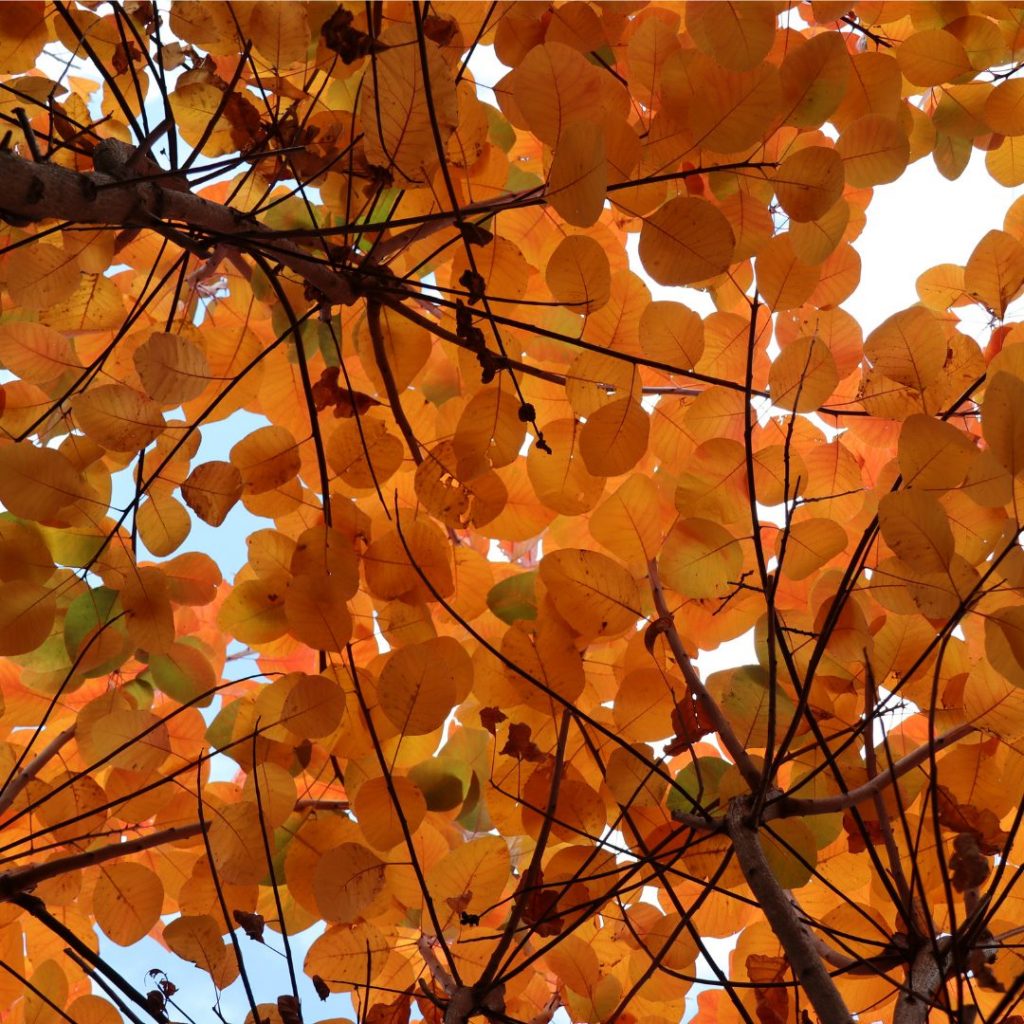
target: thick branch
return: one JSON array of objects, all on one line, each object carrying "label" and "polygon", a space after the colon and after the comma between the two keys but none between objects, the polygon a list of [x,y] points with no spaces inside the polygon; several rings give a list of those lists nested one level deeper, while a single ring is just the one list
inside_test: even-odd
[{"label": "thick branch", "polygon": [[208,234],[217,239],[231,240],[244,231],[247,237],[236,242],[240,250],[258,250],[289,268],[322,293],[333,304],[352,305],[358,296],[350,274],[341,274],[241,211],[153,182],[136,182],[127,167],[135,149],[108,139],[97,150],[105,147],[103,167],[126,169],[125,181],[109,174],[76,172],[53,164],[33,163],[9,152],[0,152],[0,179],[5,183],[0,202],[0,216],[9,215],[20,223],[56,219],[74,223],[140,227],[167,232],[172,221]]},{"label": "thick branch", "polygon": [[93,866],[134,853],[150,849],[196,836],[203,830],[199,822],[186,825],[175,826],[122,842],[109,844],[98,848],[39,863],[32,863],[0,873],[0,902],[11,899],[15,894],[27,892],[42,882],[75,870]]},{"label": "thick branch", "polygon": [[765,807],[764,820],[839,812],[872,797],[892,784],[902,776],[928,759],[933,751],[937,752],[966,736],[975,729],[971,724],[965,723],[957,726],[936,738],[934,744],[925,744],[893,763],[889,769],[875,776],[859,787],[833,796],[817,798],[782,798]]},{"label": "thick branch", "polygon": [[907,986],[899,995],[893,1017],[893,1024],[926,1024],[936,996],[944,980],[944,972],[932,944],[926,944],[917,954],[908,973]]},{"label": "thick branch", "polygon": [[755,828],[747,822],[748,806],[745,800],[736,797],[730,804],[727,816],[728,831],[745,880],[759,903],[774,933],[782,945],[796,980],[805,991],[822,1024],[850,1024],[852,1016],[818,952],[818,945],[808,925],[804,922],[774,875],[767,860]]}]

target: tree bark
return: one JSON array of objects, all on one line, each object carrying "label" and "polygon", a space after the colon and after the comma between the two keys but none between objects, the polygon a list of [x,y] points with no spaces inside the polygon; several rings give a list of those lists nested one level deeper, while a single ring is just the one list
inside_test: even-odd
[{"label": "tree bark", "polygon": [[[0,199],[0,216],[21,223],[60,219],[71,223],[146,228],[181,238],[184,231],[197,229],[217,242],[227,242],[243,252],[256,249],[295,272],[333,304],[352,305],[359,294],[354,284],[357,269],[341,272],[265,226],[246,213],[153,181],[139,180],[127,168],[134,148],[110,139],[99,145],[109,147],[103,166],[114,168],[118,159],[126,170],[126,178],[98,172],[77,172],[54,164],[34,163],[9,152],[0,152],[0,180],[5,184]],[[180,223],[182,232],[171,226]]]},{"label": "tree bark", "polygon": [[733,798],[727,813],[727,826],[743,875],[785,952],[796,980],[807,994],[821,1024],[850,1024],[852,1016],[818,952],[817,945],[808,925],[804,922],[774,875],[764,853],[756,829],[748,820],[749,807],[746,798]]}]

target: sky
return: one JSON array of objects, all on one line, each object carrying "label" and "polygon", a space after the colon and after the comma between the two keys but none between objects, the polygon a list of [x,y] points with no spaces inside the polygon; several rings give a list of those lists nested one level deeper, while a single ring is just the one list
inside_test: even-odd
[{"label": "sky", "polygon": [[[867,227],[854,245],[862,259],[862,282],[843,307],[861,322],[865,335],[891,314],[918,301],[914,283],[921,272],[941,262],[964,264],[985,231],[1000,227],[1007,207],[1024,189],[1006,189],[994,183],[985,172],[983,154],[975,151],[965,173],[954,183],[941,178],[929,156],[910,166],[897,182],[877,188],[869,208]],[[102,938],[101,950],[138,988],[150,988],[145,972],[155,967],[166,971],[180,989],[175,1001],[198,1022],[209,1023],[216,994],[205,973],[191,968],[150,938],[129,950],[119,950]],[[237,507],[217,534],[197,521],[184,549],[215,550],[228,579],[246,561],[246,535],[268,524]],[[271,1002],[288,991],[287,974],[280,954],[243,937],[241,941],[258,1000]],[[488,89],[506,70],[496,60],[490,47],[480,47],[472,66],[483,100],[494,102]],[[233,421],[204,427],[204,453],[219,447],[225,452],[252,427]],[[311,1017],[352,1015],[347,997],[335,997],[321,1005],[304,976],[300,980],[300,994]],[[750,640],[742,637],[711,656],[703,655],[697,666],[705,672],[749,660]],[[220,1013],[232,1024],[241,1024],[249,1008],[238,983],[221,995]],[[673,298],[705,311],[706,298],[683,289],[663,288],[648,281],[656,298]],[[962,328],[985,344],[986,316],[972,310]],[[317,931],[312,929],[292,940],[298,966]],[[278,937],[267,931],[271,944]]]}]

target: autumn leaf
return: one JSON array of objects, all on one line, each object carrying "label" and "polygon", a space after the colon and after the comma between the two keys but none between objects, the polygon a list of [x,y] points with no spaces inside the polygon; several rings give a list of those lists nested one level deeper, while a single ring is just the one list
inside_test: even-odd
[{"label": "autumn leaf", "polygon": [[[250,1024],[302,1021],[303,972],[322,1001],[344,992],[353,1018],[383,1024],[464,1024],[473,1017],[532,1022],[841,1021],[929,1024],[929,1017],[1015,1021],[1024,719],[1024,201],[1007,190],[1005,217],[957,240],[957,194],[931,188],[970,169],[1009,191],[1024,185],[1024,101],[1019,18],[1012,5],[746,2],[493,4],[8,3],[0,4],[0,807],[5,852],[0,871],[0,1005],[28,1024],[196,1017],[242,993]],[[899,190],[916,189],[951,251],[921,254]],[[142,992],[107,953],[158,939]],[[880,244],[900,257],[884,288],[864,294]],[[282,953],[281,970],[261,970],[254,941]]]}]

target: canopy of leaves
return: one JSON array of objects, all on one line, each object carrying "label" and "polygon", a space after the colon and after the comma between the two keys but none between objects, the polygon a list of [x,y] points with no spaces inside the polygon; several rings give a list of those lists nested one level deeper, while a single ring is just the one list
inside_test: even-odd
[{"label": "canopy of leaves", "polygon": [[[874,193],[920,160],[953,179],[975,158],[1000,186],[1024,185],[1024,13],[1004,2],[389,2],[10,2],[0,17],[0,1020],[36,1024],[176,1019],[174,971],[197,964],[216,993],[242,976],[251,1023],[332,1020],[349,1006],[373,1024],[546,1021],[678,1023],[694,982],[703,982],[697,1022],[895,1021],[1011,1019],[1024,969],[1015,936],[1024,917],[1024,329],[1008,312],[1024,288],[1024,203],[979,230],[976,249],[919,277],[919,301],[865,333],[843,306],[861,277],[857,243]],[[168,951],[147,993],[98,956],[96,930],[120,946],[155,935]],[[249,530],[246,566],[230,581],[198,528]],[[755,637],[752,661],[701,677],[692,659],[744,634]],[[285,953],[287,983],[247,973],[244,947],[259,941]],[[488,45],[507,71],[492,90],[477,90],[471,56]],[[958,312],[975,306],[992,318],[982,343],[962,330]],[[708,937],[737,937],[729,962],[698,961]],[[319,925],[304,963],[288,939]],[[237,422],[227,446],[203,430]]]}]

